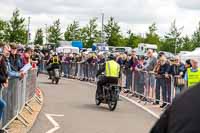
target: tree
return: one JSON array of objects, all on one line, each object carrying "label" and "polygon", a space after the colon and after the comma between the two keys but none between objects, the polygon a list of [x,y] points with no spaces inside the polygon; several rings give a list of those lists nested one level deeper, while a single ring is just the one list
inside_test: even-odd
[{"label": "tree", "polygon": [[89,24],[86,25],[86,27],[83,27],[80,32],[81,32],[81,39],[83,42],[86,48],[87,47],[91,47],[93,43],[100,42],[100,40],[101,32],[97,29],[98,27],[97,22],[97,18],[94,18],[89,21]]},{"label": "tree", "polygon": [[0,40],[1,42],[5,41],[5,31],[8,27],[8,23],[5,21],[0,19]]},{"label": "tree", "polygon": [[43,37],[43,32],[41,28],[37,30],[35,37],[34,44],[37,45],[35,44],[43,45],[43,39],[44,35]]},{"label": "tree", "polygon": [[73,23],[69,24],[67,28],[65,33],[64,34],[65,40],[70,41],[76,40],[80,40],[80,33],[79,22],[77,21],[73,21]]},{"label": "tree", "polygon": [[120,27],[117,22],[116,23],[113,17],[109,17],[111,18],[109,19],[107,25],[104,26],[104,30],[106,34],[106,39],[107,43],[111,46],[117,46],[124,45],[122,40],[123,38],[121,34],[120,33]]},{"label": "tree", "polygon": [[159,47],[160,42],[160,38],[158,34],[156,32],[157,30],[156,23],[153,23],[153,24],[149,26],[149,30],[146,34],[146,37],[144,41],[145,43],[154,44],[158,45]]},{"label": "tree", "polygon": [[193,33],[192,38],[192,42],[193,44],[192,49],[195,49],[196,47],[200,47],[200,21],[198,25],[198,26],[195,32]]},{"label": "tree", "polygon": [[83,41],[84,47],[88,47],[87,42],[88,36],[87,32],[87,28],[86,27],[82,27],[80,30],[80,36],[82,43]]},{"label": "tree", "polygon": [[5,30],[5,41],[12,42],[20,43],[25,44],[27,43],[27,35],[28,33],[26,29],[25,22],[25,18],[20,17],[20,13],[18,9],[16,9],[13,13],[13,15],[10,21],[9,22],[8,26]]},{"label": "tree", "polygon": [[142,42],[142,37],[133,33],[130,29],[127,33],[128,35],[128,37],[124,39],[125,41],[126,46],[128,47],[132,47],[133,48],[138,47],[138,44]]},{"label": "tree", "polygon": [[52,24],[54,25],[51,25],[48,29],[48,38],[47,36],[48,42],[57,44],[58,42],[58,41],[62,40],[61,36],[62,36],[60,25],[60,20],[59,19],[57,20]]},{"label": "tree", "polygon": [[180,35],[181,37],[183,27],[179,28],[177,28],[176,23],[176,21],[174,20],[171,25],[169,33],[168,32],[165,36],[165,43],[161,46],[161,50],[169,51],[170,52],[174,52],[175,54],[179,51],[177,51],[177,48],[178,50],[181,45],[181,40]]},{"label": "tree", "polygon": [[187,36],[183,37],[182,36],[181,43],[181,47],[178,48],[178,51],[189,51],[193,50],[194,46],[193,48],[194,45],[191,39]]}]

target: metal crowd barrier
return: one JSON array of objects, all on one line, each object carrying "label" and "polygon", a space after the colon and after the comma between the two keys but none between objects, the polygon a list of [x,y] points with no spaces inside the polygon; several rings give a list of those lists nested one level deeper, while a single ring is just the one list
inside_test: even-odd
[{"label": "metal crowd barrier", "polygon": [[[4,110],[3,111],[3,115],[1,123],[1,127],[5,128],[6,127],[8,126],[10,122],[19,116],[26,104],[28,104],[29,100],[32,99],[35,94],[37,73],[37,69],[32,69],[34,70],[29,70],[28,72],[23,79],[9,79],[9,83],[8,88],[1,88],[1,98],[6,102],[6,106]],[[22,118],[25,122],[25,119],[21,117],[19,119],[21,120]],[[25,124],[24,122],[23,124]]]},{"label": "metal crowd barrier", "polygon": [[67,63],[62,63],[62,68],[64,68],[63,71],[64,76],[66,76],[70,78],[74,78],[82,80],[87,80],[94,81],[95,79],[95,78],[97,71],[98,65],[96,64],[91,64],[84,62],[71,62],[73,63],[65,64]]},{"label": "metal crowd barrier", "polygon": [[47,69],[46,71],[47,67],[47,64],[46,66],[47,60],[43,60],[39,63],[41,63],[40,66],[39,70],[40,68],[39,72],[43,73],[47,73]]},{"label": "metal crowd barrier", "polygon": [[[170,76],[166,78],[164,75],[160,76],[159,76],[152,72],[138,71],[130,72],[130,70],[127,70],[123,68],[121,70],[121,74],[120,83],[122,87],[127,89],[130,90],[131,93],[136,96],[139,97],[140,101],[151,102],[160,102],[168,104],[170,104],[176,95],[180,93],[180,91],[186,88],[184,85],[179,86],[175,84],[175,82],[177,79],[177,77]],[[177,88],[181,90],[179,90],[177,92]],[[132,74],[132,76],[129,75]]]}]

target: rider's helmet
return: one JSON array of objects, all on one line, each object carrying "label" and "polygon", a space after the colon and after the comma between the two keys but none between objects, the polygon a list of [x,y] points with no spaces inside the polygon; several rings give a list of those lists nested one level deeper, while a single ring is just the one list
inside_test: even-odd
[{"label": "rider's helmet", "polygon": [[53,56],[57,56],[59,55],[55,52],[54,51]]},{"label": "rider's helmet", "polygon": [[110,54],[108,58],[108,60],[115,60],[115,56],[112,54]]}]

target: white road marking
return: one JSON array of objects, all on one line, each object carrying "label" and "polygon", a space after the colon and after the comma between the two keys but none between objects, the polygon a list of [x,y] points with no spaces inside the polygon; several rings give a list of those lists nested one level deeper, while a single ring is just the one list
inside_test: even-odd
[{"label": "white road marking", "polygon": [[121,97],[134,104],[146,111],[152,115],[157,118],[159,118],[161,117],[149,109],[145,107],[133,100],[127,97],[120,94],[120,98]]},{"label": "white road marking", "polygon": [[52,118],[55,117],[63,117],[64,115],[50,114],[45,114],[45,115],[52,124],[53,124],[54,128],[53,128],[46,132],[47,133],[52,133],[59,129],[60,127],[58,123]]},{"label": "white road marking", "polygon": [[[133,100],[127,97],[120,94],[120,98],[121,97],[130,102],[134,104],[142,109],[147,112],[154,116],[154,117],[158,119],[161,117],[149,109],[145,107]],[[95,84],[85,82],[83,83],[93,86],[97,87],[96,86],[96,84]],[[79,81],[82,83],[84,82]]]}]

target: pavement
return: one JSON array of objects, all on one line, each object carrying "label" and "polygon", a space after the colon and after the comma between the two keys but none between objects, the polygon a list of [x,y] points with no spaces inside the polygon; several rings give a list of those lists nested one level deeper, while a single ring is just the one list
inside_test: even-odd
[{"label": "pavement", "polygon": [[31,99],[32,100],[28,103],[32,110],[32,113],[30,113],[27,109],[27,107],[23,109],[21,113],[20,113],[23,118],[28,122],[27,126],[24,126],[24,124],[22,124],[22,122],[17,119],[15,120],[6,128],[8,133],[26,133],[30,130],[38,116],[40,111],[41,111],[43,100],[43,96],[41,92],[40,97],[41,104],[39,104],[38,100],[37,102],[35,98]]},{"label": "pavement", "polygon": [[59,84],[55,85],[51,84],[51,81],[47,79],[47,76],[43,75],[39,75],[38,86],[42,89],[44,96],[44,102],[43,107],[35,123],[30,132],[31,133],[148,133],[155,122],[156,118],[152,115],[141,108],[130,102],[122,98],[121,98],[115,111],[112,112],[108,110],[108,106],[102,104],[99,107],[95,105],[95,95],[96,87],[93,85],[86,82],[82,82],[77,80],[65,79],[60,80]]}]

